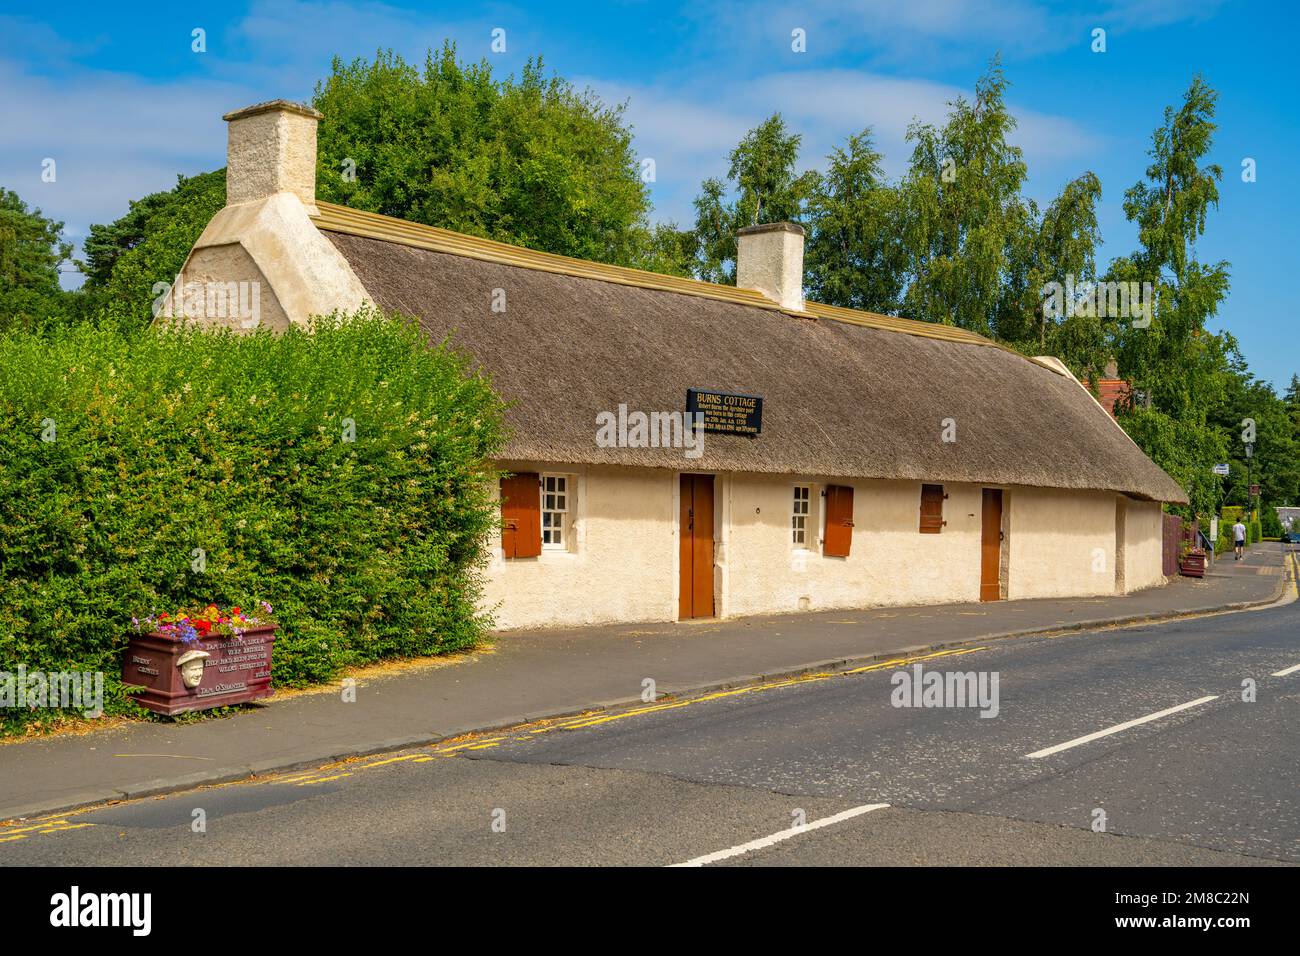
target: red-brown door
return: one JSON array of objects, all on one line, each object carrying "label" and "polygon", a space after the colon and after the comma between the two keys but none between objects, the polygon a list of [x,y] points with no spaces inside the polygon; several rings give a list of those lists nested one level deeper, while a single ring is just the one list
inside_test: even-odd
[{"label": "red-brown door", "polygon": [[853,487],[831,485],[826,488],[826,520],[823,544],[823,555],[835,557],[848,557],[851,549],[853,525],[853,507],[854,491]]},{"label": "red-brown door", "polygon": [[537,557],[541,552],[540,504],[539,475],[535,473],[522,473],[501,478],[501,505],[503,522],[502,537],[502,547],[505,558]]},{"label": "red-brown door", "polygon": [[983,489],[982,512],[980,601],[996,601],[1001,599],[1000,580],[1003,500],[1001,489]]},{"label": "red-brown door", "polygon": [[679,619],[714,617],[713,576],[714,552],[714,476],[682,474],[680,489],[680,578]]}]

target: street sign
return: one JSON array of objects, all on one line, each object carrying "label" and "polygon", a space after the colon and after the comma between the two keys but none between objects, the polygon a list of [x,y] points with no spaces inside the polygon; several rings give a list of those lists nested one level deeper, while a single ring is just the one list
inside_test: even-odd
[{"label": "street sign", "polygon": [[1221,476],[1228,476],[1230,473],[1230,469],[1228,463],[1223,463],[1213,465],[1213,474]]},{"label": "street sign", "polygon": [[1260,486],[1257,484],[1253,484],[1249,486],[1249,493],[1251,497],[1258,497],[1260,494]]}]

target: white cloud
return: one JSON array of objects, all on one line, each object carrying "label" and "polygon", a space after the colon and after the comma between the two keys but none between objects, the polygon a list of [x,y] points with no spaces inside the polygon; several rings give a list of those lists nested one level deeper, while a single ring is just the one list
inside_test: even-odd
[{"label": "white cloud", "polygon": [[[526,16],[505,5],[428,15],[372,1],[255,0],[247,14],[219,34],[209,29],[209,52],[199,62],[206,75],[162,81],[79,67],[71,61],[97,44],[65,41],[35,21],[0,17],[0,25],[54,57],[70,59],[65,68],[40,73],[0,56],[0,88],[18,93],[0,99],[0,181],[67,224],[69,235],[82,236],[91,222],[108,222],[125,212],[127,200],[173,186],[177,172],[191,174],[223,165],[225,129],[220,114],[251,102],[282,96],[308,98],[316,80],[327,74],[329,56],[372,56],[377,48],[391,46],[414,64],[446,37],[458,39],[462,58],[486,56],[492,25],[508,29],[509,56],[488,58],[504,73],[516,69],[524,56],[545,46]],[[903,139],[912,117],[941,123],[951,98],[971,91],[919,78],[920,65],[889,69],[794,70],[805,65],[755,54],[755,30],[787,43],[792,16],[810,30],[810,43],[846,45],[868,38],[866,46],[895,56],[914,46],[981,48],[992,39],[1013,40],[1030,50],[1051,41],[1061,19],[1024,0],[980,0],[959,10],[955,0],[853,0],[835,3],[700,6],[696,18],[712,24],[695,36],[698,44],[729,36],[724,46],[695,59],[688,73],[636,83],[577,76],[610,103],[627,100],[638,155],[655,158],[658,180],[652,187],[657,219],[694,220],[691,203],[704,177],[725,175],[727,154],[744,133],[776,109],[804,136],[803,166],[822,167],[826,153],[851,133],[872,125],[891,176],[903,172],[910,151]],[[1102,137],[1068,118],[1014,109],[1021,124],[1016,137],[1036,178],[1057,183],[1082,171]],[[1171,0],[1141,0],[1108,8],[1117,25],[1134,28],[1182,16]],[[49,155],[60,163],[57,184],[40,183],[40,162]]]},{"label": "white cloud", "polygon": [[[538,40],[525,29],[523,18],[497,6],[480,7],[472,12],[460,6],[456,17],[398,8],[382,2],[334,0],[256,0],[245,16],[231,25],[227,37],[233,55],[226,60],[214,59],[211,67],[221,75],[239,75],[260,86],[278,89],[276,96],[294,95],[304,99],[310,95],[317,80],[324,78],[335,54],[346,62],[358,57],[372,58],[378,50],[392,49],[420,68],[429,50],[437,51],[448,38],[456,43],[461,58],[476,61],[485,57],[507,69],[519,65]],[[501,24],[506,30],[506,54],[490,54],[491,30]]]},{"label": "white cloud", "polygon": [[986,61],[995,51],[1012,60],[1060,51],[1074,45],[1084,49],[1091,40],[1090,30],[1098,25],[1116,34],[1211,17],[1224,0],[1209,0],[1193,6],[1182,0],[1130,0],[1096,4],[1094,9],[1064,9],[1062,5],[1030,0],[769,0],[724,0],[716,5],[702,6],[692,15],[714,44],[725,43],[727,55],[752,63],[769,61],[789,51],[791,29],[798,27],[806,31],[807,56],[829,55],[852,49],[869,65],[926,69]]},{"label": "white cloud", "polygon": [[[249,90],[212,80],[154,84],[132,76],[85,70],[56,80],[27,73],[13,63],[0,61],[0,88],[17,92],[0,100],[0,181],[50,216],[65,221],[70,238],[83,236],[91,223],[111,221],[125,212],[128,200],[175,185],[177,173],[191,174],[224,166],[225,129],[220,115],[240,103],[251,102]],[[56,160],[56,182],[41,182],[42,161],[47,157]]]},{"label": "white cloud", "polygon": [[58,34],[56,30],[44,22],[27,17],[4,14],[0,14],[0,57],[25,55],[37,50],[45,62],[65,64],[77,57],[92,52],[103,44],[102,38],[72,41]]}]

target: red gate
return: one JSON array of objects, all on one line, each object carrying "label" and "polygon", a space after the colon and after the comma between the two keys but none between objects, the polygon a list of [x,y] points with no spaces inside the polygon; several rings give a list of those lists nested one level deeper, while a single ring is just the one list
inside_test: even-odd
[{"label": "red gate", "polygon": [[1180,546],[1183,535],[1183,521],[1180,516],[1165,514],[1163,518],[1163,573],[1167,576],[1173,576],[1179,573]]}]

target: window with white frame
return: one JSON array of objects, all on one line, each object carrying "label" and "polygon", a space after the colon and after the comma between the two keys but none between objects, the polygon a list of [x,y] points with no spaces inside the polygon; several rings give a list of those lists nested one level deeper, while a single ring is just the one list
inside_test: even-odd
[{"label": "window with white frame", "polygon": [[807,548],[809,544],[809,526],[811,491],[810,485],[796,485],[793,489],[792,514],[792,545],[798,548]]},{"label": "window with white frame", "polygon": [[567,550],[566,542],[569,492],[568,485],[568,476],[558,475],[543,475],[541,491],[542,499],[541,515],[542,545],[545,550]]}]

